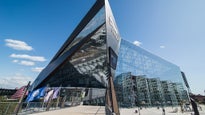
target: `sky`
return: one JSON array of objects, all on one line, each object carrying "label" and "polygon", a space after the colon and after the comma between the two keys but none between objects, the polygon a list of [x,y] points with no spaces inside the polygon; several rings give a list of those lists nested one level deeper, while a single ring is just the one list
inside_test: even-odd
[{"label": "sky", "polygon": [[[22,86],[35,79],[43,68],[46,67],[49,62],[65,41],[92,5],[94,4],[95,0],[17,0],[0,0],[0,56],[1,54],[0,63],[0,88],[13,88]],[[125,0],[109,0],[113,12],[121,37],[122,38],[134,43],[142,48],[179,66],[181,70],[185,73],[193,93],[200,94],[204,94],[205,86],[205,78],[204,74],[205,64],[205,14],[205,0]]]}]

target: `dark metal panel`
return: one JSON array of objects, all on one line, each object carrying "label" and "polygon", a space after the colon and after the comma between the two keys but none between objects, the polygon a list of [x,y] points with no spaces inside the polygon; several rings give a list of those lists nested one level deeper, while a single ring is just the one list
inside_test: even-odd
[{"label": "dark metal panel", "polygon": [[[110,56],[108,56],[107,57],[107,61],[108,65],[113,65],[112,64],[114,63],[109,61],[116,61],[117,59],[120,45],[121,39],[116,23],[109,4],[108,0],[105,0],[105,4],[106,16],[106,23],[107,39],[107,55],[108,55]],[[114,68],[111,66],[110,69],[111,76],[115,77],[115,69],[117,68]],[[115,53],[116,54],[115,58],[113,58],[114,60],[108,58],[110,58],[114,56],[114,55]],[[112,54],[113,54],[111,57],[110,55]]]}]

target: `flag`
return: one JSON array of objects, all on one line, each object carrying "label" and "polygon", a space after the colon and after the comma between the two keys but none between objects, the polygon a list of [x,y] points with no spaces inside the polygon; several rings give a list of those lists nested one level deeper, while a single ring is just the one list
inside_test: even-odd
[{"label": "flag", "polygon": [[44,102],[47,102],[52,94],[53,94],[54,90],[50,90],[44,98]]},{"label": "flag", "polygon": [[53,95],[52,99],[56,99],[58,96],[60,89],[60,87],[59,87],[57,88],[56,88],[53,94]]},{"label": "flag", "polygon": [[46,87],[41,87],[43,88],[40,88],[29,93],[28,98],[27,96],[26,102],[28,102],[41,98],[39,97],[43,97],[45,94]]},{"label": "flag", "polygon": [[[20,99],[23,94],[24,94],[24,90],[26,89],[26,86],[23,86],[15,92],[11,97],[11,99]],[[29,92],[26,92],[26,96],[27,94]]]}]

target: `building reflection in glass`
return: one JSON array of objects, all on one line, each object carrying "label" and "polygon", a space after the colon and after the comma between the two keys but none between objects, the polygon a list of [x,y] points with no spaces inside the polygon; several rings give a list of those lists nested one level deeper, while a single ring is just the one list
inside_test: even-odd
[{"label": "building reflection in glass", "polygon": [[[184,100],[184,102],[188,100],[187,92],[184,87],[185,86],[182,77],[180,68],[176,65],[169,62],[157,56],[152,54],[145,50],[127,41],[122,39],[120,47],[116,72],[115,83],[117,83],[116,90],[120,91],[117,95],[119,100],[123,106],[131,106],[135,105],[140,106],[153,106],[174,105],[178,105],[180,101]],[[119,86],[120,83],[123,86]],[[125,102],[124,100],[129,101]],[[122,93],[122,95],[119,94]]]},{"label": "building reflection in glass", "polygon": [[[99,11],[85,27],[59,55],[53,59],[46,69],[44,73],[49,73],[46,71],[52,71],[52,68],[56,68],[46,79],[44,78],[45,76],[41,77],[38,77],[34,84],[38,84],[38,87],[44,86],[48,84],[49,86],[76,87],[86,87],[101,88],[105,88],[107,85],[107,77],[109,73],[108,71],[108,67],[106,63],[107,57],[106,35],[105,18],[105,9],[103,6]],[[40,86],[37,82],[41,82]],[[41,81],[44,79],[44,82]],[[43,71],[42,74],[43,76]]]},{"label": "building reflection in glass", "polygon": [[188,100],[188,96],[185,89],[183,87],[182,83],[176,83],[169,81],[162,81],[158,78],[147,78],[145,75],[137,76],[132,75],[131,72],[127,72],[129,73],[123,73],[117,76],[115,80],[115,88],[118,96],[118,100],[121,106],[124,107],[143,106],[175,106],[179,104],[182,100],[186,101]]},{"label": "building reflection in glass", "polygon": [[[69,60],[54,73],[47,82],[50,85],[62,84],[62,86],[67,87],[97,87],[95,88],[105,87],[107,84],[106,76],[108,69],[106,65],[106,47],[105,30],[104,32],[105,26],[103,25],[89,40],[85,42],[75,54],[71,56]],[[58,79],[58,80],[55,79],[59,78]]]}]

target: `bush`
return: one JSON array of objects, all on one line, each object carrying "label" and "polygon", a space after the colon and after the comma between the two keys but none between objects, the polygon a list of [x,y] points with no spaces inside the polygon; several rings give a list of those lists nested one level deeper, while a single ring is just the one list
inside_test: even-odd
[{"label": "bush", "polygon": [[18,104],[18,100],[7,100],[7,97],[3,96],[0,96],[0,115],[5,114],[13,114],[14,111],[17,104]]}]

